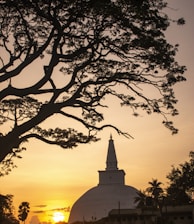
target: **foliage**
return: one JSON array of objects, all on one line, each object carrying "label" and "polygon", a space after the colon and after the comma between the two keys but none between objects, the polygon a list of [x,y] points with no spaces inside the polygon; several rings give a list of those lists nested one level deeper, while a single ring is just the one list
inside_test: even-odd
[{"label": "foliage", "polygon": [[[165,38],[165,32],[173,20],[166,15],[163,10],[168,4],[163,0],[146,0],[142,1],[122,0],[52,0],[48,1],[42,0],[35,1],[29,0],[7,0],[0,2],[0,21],[1,25],[0,36],[0,84],[1,88],[0,97],[0,123],[4,128],[0,135],[0,161],[4,161],[3,174],[7,174],[8,164],[12,162],[13,155],[17,157],[23,149],[21,144],[32,138],[51,144],[59,145],[63,148],[71,148],[80,144],[99,140],[95,134],[107,127],[114,128],[118,133],[129,136],[114,125],[105,123],[103,111],[108,107],[107,96],[113,97],[119,100],[122,106],[128,106],[136,117],[141,109],[149,114],[157,113],[163,116],[163,123],[174,135],[178,131],[169,120],[169,115],[173,116],[178,114],[175,104],[177,103],[173,89],[174,84],[185,80],[183,75],[185,67],[179,65],[175,59],[178,45],[172,46]],[[50,117],[61,117],[61,122],[54,127],[48,127]],[[183,18],[176,20],[177,24],[184,24]],[[72,127],[72,121],[76,123],[77,129]],[[65,125],[65,129],[60,127]]]},{"label": "foliage", "polygon": [[141,191],[141,190],[137,192],[137,196],[135,199],[135,203],[137,203],[137,207],[139,208],[143,208],[150,207],[157,208],[161,209],[163,204],[163,199],[165,196],[163,188],[161,186],[162,183],[160,182],[156,179],[152,179],[152,181],[148,182],[149,186],[150,187],[147,187],[145,191]]},{"label": "foliage", "polygon": [[163,206],[170,205],[182,205],[194,203],[194,153],[192,150],[189,155],[189,161],[187,161],[179,165],[179,167],[175,167],[173,166],[171,171],[167,176],[167,177],[169,181],[168,185],[166,189],[163,189],[161,186],[162,183],[156,179],[152,179],[152,181],[148,182],[150,186],[144,191],[141,191],[137,192],[137,196],[135,199],[135,203],[137,203],[137,207],[143,208],[148,206],[152,206],[156,208],[160,208],[160,210]]},{"label": "foliage", "polygon": [[23,202],[19,205],[18,216],[19,220],[23,221],[25,224],[25,220],[27,219],[28,214],[30,210],[30,207],[28,202]]},{"label": "foliage", "polygon": [[155,207],[159,207],[160,206],[160,202],[163,196],[163,190],[160,185],[163,184],[156,179],[151,180],[153,181],[148,182],[151,186],[147,188],[147,191],[150,195],[151,193],[151,198],[153,199],[153,203]]},{"label": "foliage", "polygon": [[1,195],[0,193],[0,223],[3,224],[19,224],[19,221],[14,217],[13,212],[14,208],[12,204],[13,195]]},{"label": "foliage", "polygon": [[167,191],[168,202],[175,205],[177,204],[181,205],[182,204],[187,204],[192,203],[194,198],[192,198],[194,195],[194,152],[192,151],[191,151],[189,156],[190,160],[183,163],[178,166],[180,167],[175,167],[173,166],[171,171],[167,176],[168,180],[170,181],[168,186]]},{"label": "foliage", "polygon": [[137,196],[136,196],[134,201],[137,205],[137,208],[142,208],[146,206],[147,196],[148,198],[147,193],[148,192],[142,191],[141,190],[137,192]]}]

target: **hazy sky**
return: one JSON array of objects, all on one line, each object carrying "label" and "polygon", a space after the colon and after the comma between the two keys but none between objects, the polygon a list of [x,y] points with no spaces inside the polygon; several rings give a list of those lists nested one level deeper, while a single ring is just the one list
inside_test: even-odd
[{"label": "hazy sky", "polygon": [[[121,108],[115,101],[110,104],[110,110],[105,117],[109,122],[113,121],[119,128],[130,133],[135,139],[127,139],[123,136],[119,136],[113,131],[109,129],[105,130],[99,134],[101,141],[94,143],[80,146],[72,150],[63,150],[58,147],[49,145],[33,140],[32,140],[25,146],[29,149],[22,154],[23,158],[16,161],[18,168],[14,169],[10,175],[0,178],[0,194],[14,194],[14,204],[17,211],[21,201],[29,201],[31,210],[29,221],[33,215],[38,215],[40,218],[44,216],[44,221],[49,221],[53,212],[50,209],[67,207],[72,206],[76,199],[82,195],[85,191],[98,184],[98,170],[104,170],[109,137],[112,132],[116,150],[119,168],[125,170],[126,174],[126,184],[136,187],[138,189],[144,189],[148,186],[148,182],[155,178],[164,183],[164,187],[167,182],[166,175],[171,171],[171,165],[177,165],[188,159],[189,152],[194,149],[194,105],[193,101],[194,95],[194,62],[193,58],[194,46],[193,48],[194,32],[193,17],[194,4],[194,0],[169,0],[169,4],[173,9],[169,11],[174,18],[178,18],[183,16],[186,20],[186,25],[182,26],[174,26],[169,29],[167,36],[171,43],[180,43],[179,51],[177,58],[180,63],[187,66],[187,71],[185,74],[187,78],[187,82],[178,84],[175,89],[176,95],[179,101],[177,107],[181,114],[173,119],[175,124],[179,129],[179,134],[172,136],[170,132],[161,124],[162,118],[157,115],[143,115],[137,118],[131,116],[132,113],[126,108]],[[45,210],[48,212],[40,213],[33,213],[33,211]],[[50,122],[62,122],[55,118]],[[66,213],[66,219],[69,213]]]}]

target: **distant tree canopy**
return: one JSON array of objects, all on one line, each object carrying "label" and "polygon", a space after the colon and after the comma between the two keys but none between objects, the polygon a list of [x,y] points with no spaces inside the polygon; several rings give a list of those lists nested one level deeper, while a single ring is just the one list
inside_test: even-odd
[{"label": "distant tree canopy", "polygon": [[23,221],[25,224],[25,220],[27,219],[28,214],[30,210],[29,202],[23,202],[19,205],[18,216],[19,220]]},{"label": "distant tree canopy", "polygon": [[19,224],[19,221],[15,218],[13,214],[14,210],[12,203],[13,195],[4,195],[0,194],[0,223],[3,224]]},{"label": "distant tree canopy", "polygon": [[160,182],[156,179],[152,179],[152,181],[148,182],[149,186],[150,187],[147,187],[145,191],[141,191],[141,190],[137,192],[137,196],[135,198],[135,203],[137,203],[137,207],[139,208],[143,208],[152,206],[154,208],[161,208],[161,202],[163,198],[164,194],[164,191],[161,186],[162,184],[162,182]]},{"label": "distant tree canopy", "polygon": [[144,208],[148,206],[152,206],[156,208],[160,208],[160,210],[163,206],[170,205],[174,205],[172,206],[179,205],[194,204],[194,151],[191,151],[189,155],[189,161],[187,161],[181,164],[177,167],[176,168],[173,166],[171,171],[170,172],[167,176],[168,180],[169,180],[168,185],[164,190],[161,186],[162,183],[157,180],[158,179],[154,179],[150,182],[148,182],[149,186],[145,191],[140,191],[137,193],[137,197],[135,199],[136,204],[137,202],[137,207],[142,208]]},{"label": "distant tree canopy", "polygon": [[[9,172],[9,165],[14,166],[11,159],[16,156],[23,150],[21,144],[32,138],[51,144],[59,145],[63,148],[71,148],[80,143],[85,143],[98,140],[96,133],[106,127],[113,127],[118,133],[126,134],[112,124],[107,124],[102,111],[108,106],[105,100],[108,95],[117,98],[121,104],[130,108],[134,116],[138,115],[139,108],[149,114],[156,113],[162,115],[163,124],[175,134],[177,130],[169,119],[169,115],[178,115],[175,105],[177,101],[174,95],[173,86],[178,82],[185,80],[183,75],[185,67],[179,65],[175,59],[178,45],[172,46],[166,39],[164,33],[173,21],[164,13],[167,3],[162,0],[146,0],[142,1],[126,0],[52,0],[48,1],[42,0],[35,1],[29,0],[7,0],[0,2],[0,89],[0,123],[4,128],[0,134],[0,161],[3,161],[5,173]],[[60,116],[64,129],[57,123],[53,126],[46,126],[45,121],[54,116]],[[79,123],[83,128],[72,128],[71,121]],[[177,21],[177,24],[185,24],[182,18]]]},{"label": "distant tree canopy", "polygon": [[171,171],[167,176],[167,177],[169,181],[169,186],[167,189],[167,195],[169,199],[174,205],[191,203],[191,201],[194,202],[194,151],[191,151],[189,156],[190,160],[183,163],[178,166],[180,167],[175,167],[173,166]]}]

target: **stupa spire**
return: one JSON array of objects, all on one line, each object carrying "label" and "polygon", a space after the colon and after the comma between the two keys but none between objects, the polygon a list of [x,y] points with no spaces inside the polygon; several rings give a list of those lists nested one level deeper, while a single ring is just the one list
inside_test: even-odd
[{"label": "stupa spire", "polygon": [[118,170],[117,164],[117,160],[114,144],[114,142],[112,138],[112,135],[110,135],[109,145],[108,146],[108,150],[106,162],[106,170]]}]

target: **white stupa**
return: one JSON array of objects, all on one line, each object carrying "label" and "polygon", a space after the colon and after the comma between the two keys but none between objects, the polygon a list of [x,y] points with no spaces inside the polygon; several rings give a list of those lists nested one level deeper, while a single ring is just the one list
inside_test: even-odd
[{"label": "white stupa", "polygon": [[85,193],[76,201],[72,207],[68,223],[70,224],[76,222],[98,220],[102,218],[107,216],[110,210],[115,209],[131,209],[135,208],[136,204],[135,204],[134,200],[137,195],[138,190],[131,186],[125,185],[125,174],[124,170],[119,170],[117,166],[117,159],[115,151],[114,142],[111,136],[110,137],[107,156],[106,165],[106,169],[103,171],[99,171],[99,184],[95,187],[92,188]]}]

